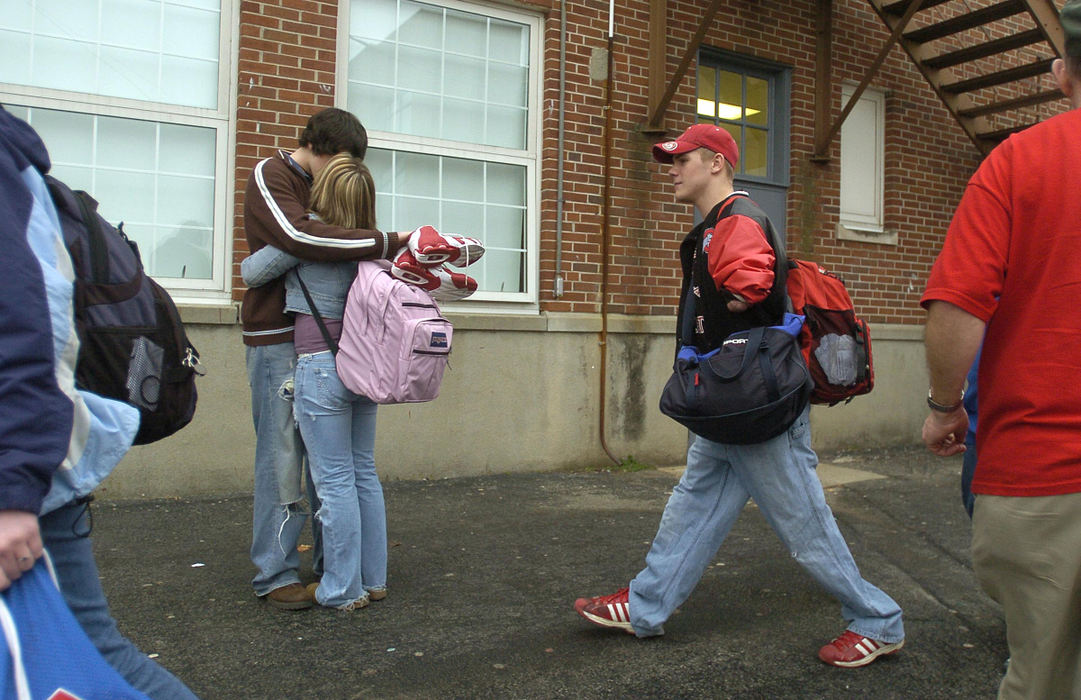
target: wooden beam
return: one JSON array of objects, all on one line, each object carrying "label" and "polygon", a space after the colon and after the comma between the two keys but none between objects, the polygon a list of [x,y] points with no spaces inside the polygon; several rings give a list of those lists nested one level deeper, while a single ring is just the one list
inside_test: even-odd
[{"label": "wooden beam", "polygon": [[815,135],[814,142],[815,146],[812,160],[818,162],[828,162],[829,158],[828,150],[830,140],[828,127],[831,110],[832,80],[831,61],[832,45],[832,0],[816,0],[815,35],[816,60],[815,69],[815,103],[814,108],[815,118],[814,129]]},{"label": "wooden beam", "polygon": [[665,90],[665,72],[667,57],[667,0],[650,0],[648,58],[647,68],[648,74],[648,113],[651,117],[645,132],[663,133],[663,110],[659,109]]},{"label": "wooden beam", "polygon": [[713,0],[703,17],[696,33],[686,50],[685,54],[671,79],[663,96],[650,115],[647,121],[647,131],[663,131],[662,124],[663,116],[687,70],[692,60],[696,59],[697,52],[723,0]]},{"label": "wooden beam", "polygon": [[[826,162],[830,161],[829,150],[830,145],[842,126],[844,121],[851,112],[888,55],[889,51],[896,45],[906,26],[922,5],[923,0],[913,0],[908,6],[904,14],[899,20],[874,60],[873,60],[863,78],[849,99],[835,123],[827,131],[822,125],[829,122],[829,93],[826,94],[824,114],[824,118],[819,121],[819,100],[822,96],[820,89],[816,84],[816,130],[815,152],[811,159],[817,162]],[[831,0],[818,0],[823,3]],[[827,81],[829,76],[827,67]]]}]

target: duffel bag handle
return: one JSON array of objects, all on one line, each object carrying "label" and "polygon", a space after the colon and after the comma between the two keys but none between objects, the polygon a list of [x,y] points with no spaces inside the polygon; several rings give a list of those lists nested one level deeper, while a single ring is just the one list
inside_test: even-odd
[{"label": "duffel bag handle", "polygon": [[771,361],[768,342],[765,336],[766,327],[759,326],[750,329],[741,364],[735,372],[727,375],[711,367],[716,375],[723,380],[730,381],[744,374],[749,368],[756,356],[764,380],[768,398],[771,403],[776,401],[780,398],[779,383]]}]

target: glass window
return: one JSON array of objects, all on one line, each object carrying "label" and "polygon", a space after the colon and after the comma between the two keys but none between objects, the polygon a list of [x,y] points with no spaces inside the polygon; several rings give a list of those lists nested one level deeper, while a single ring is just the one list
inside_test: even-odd
[{"label": "glass window", "polygon": [[229,291],[225,253],[228,247],[226,153],[231,115],[219,97],[227,93],[230,55],[222,40],[223,16],[231,16],[230,0],[13,0],[0,15],[0,102],[39,131],[51,155],[54,175],[75,189],[84,189],[98,200],[101,213],[114,224],[124,221],[124,231],[138,244],[146,270],[169,287],[195,297],[228,297]]},{"label": "glass window", "polygon": [[348,68],[345,102],[367,127],[372,144],[367,157],[378,187],[377,216],[380,229],[404,232],[427,223],[444,232],[472,236],[485,242],[486,255],[466,271],[480,283],[471,300],[536,302],[536,213],[530,211],[537,175],[536,128],[530,115],[536,112],[538,75],[539,21],[535,16],[448,0],[441,4],[401,0],[351,0],[349,6]]},{"label": "glass window", "polygon": [[737,173],[763,178],[770,177],[770,150],[769,117],[770,85],[769,80],[751,76],[744,72],[720,69],[706,64],[700,64],[698,71],[698,92],[697,109],[700,122],[717,124],[730,131],[740,148],[741,161],[738,165]]},{"label": "glass window", "polygon": [[698,55],[697,82],[697,122],[715,124],[727,130],[739,146],[740,158],[735,174],[737,188],[747,190],[769,216],[775,228],[783,235],[785,230],[787,207],[786,203],[789,178],[789,99],[791,68],[777,63],[711,48],[703,48]]},{"label": "glass window", "polygon": [[0,82],[204,108],[217,108],[217,79],[219,56],[220,7],[194,5],[183,0],[13,0],[17,8],[13,14],[0,13],[0,33],[5,41],[26,50],[5,52],[0,65]]},{"label": "glass window", "polygon": [[[885,142],[884,127],[885,95],[882,91],[868,88],[864,91],[841,126],[840,135],[841,154],[840,177],[839,237],[887,243],[895,243],[895,235],[886,235],[884,227],[884,162]],[[842,89],[842,104],[846,106],[855,90],[846,84]]]}]

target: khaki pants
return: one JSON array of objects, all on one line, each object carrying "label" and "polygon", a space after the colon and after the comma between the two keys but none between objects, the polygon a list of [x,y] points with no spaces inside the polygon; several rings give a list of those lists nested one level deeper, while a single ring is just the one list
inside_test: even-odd
[{"label": "khaki pants", "polygon": [[1003,607],[1011,662],[999,690],[999,700],[1024,699],[1028,700],[1081,698],[1081,493],[1046,497],[1005,497],[981,495],[976,498],[973,522],[972,556],[976,575],[984,591]]}]

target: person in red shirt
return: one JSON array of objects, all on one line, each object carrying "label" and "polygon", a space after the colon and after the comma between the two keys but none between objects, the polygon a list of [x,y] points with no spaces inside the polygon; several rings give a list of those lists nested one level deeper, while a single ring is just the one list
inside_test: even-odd
[{"label": "person in red shirt", "polygon": [[[590,622],[645,637],[663,635],[663,624],[690,595],[750,497],[798,563],[840,602],[847,630],[819,650],[819,659],[834,666],[859,667],[897,651],[905,644],[902,611],[893,598],[863,579],[837,526],[816,473],[817,457],[812,449],[807,405],[799,418],[781,435],[752,444],[721,444],[696,435],[688,452],[686,470],[667,503],[643,570],[624,588],[611,595],[576,600],[574,609]],[[694,345],[701,354],[719,347],[731,333],[782,323],[786,297],[784,257],[779,263],[773,245],[782,245],[767,215],[743,192],[734,190],[734,168],[740,158],[735,141],[724,128],[697,123],[679,137],[653,146],[654,159],[669,164],[677,201],[693,204],[703,219],[679,246],[683,283],[677,329],[677,346]]]},{"label": "person in red shirt", "polygon": [[926,338],[930,412],[921,431],[924,442],[933,453],[947,457],[963,452],[968,419],[962,400],[966,373],[983,341],[978,373],[979,395],[978,464],[971,487],[974,494],[972,559],[980,586],[1004,608],[1011,661],[998,693],[1000,698],[1081,697],[1081,483],[1081,320],[1077,314],[1081,275],[1081,200],[1075,188],[1081,177],[1081,2],[1072,0],[1060,11],[1067,55],[1053,62],[1052,75],[1073,109],[1011,136],[990,153],[970,180],[950,226],[920,303],[927,309]]}]

